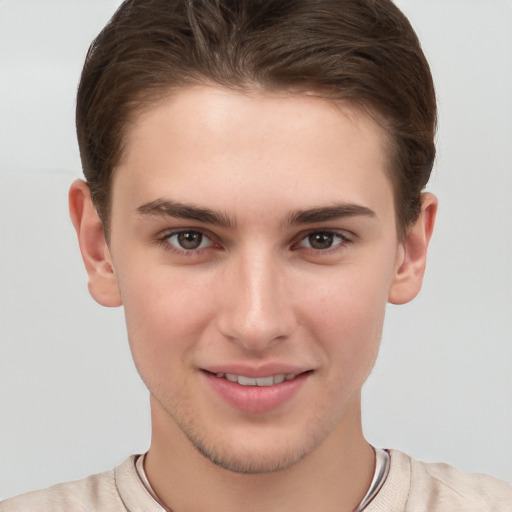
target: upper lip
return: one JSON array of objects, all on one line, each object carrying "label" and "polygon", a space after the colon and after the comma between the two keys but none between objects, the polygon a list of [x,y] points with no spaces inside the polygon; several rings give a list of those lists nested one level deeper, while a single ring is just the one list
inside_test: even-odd
[{"label": "upper lip", "polygon": [[217,374],[221,373],[228,374],[240,375],[252,378],[260,378],[278,375],[299,374],[313,369],[302,366],[276,363],[268,363],[257,365],[239,364],[222,364],[203,367],[202,370],[212,373]]}]

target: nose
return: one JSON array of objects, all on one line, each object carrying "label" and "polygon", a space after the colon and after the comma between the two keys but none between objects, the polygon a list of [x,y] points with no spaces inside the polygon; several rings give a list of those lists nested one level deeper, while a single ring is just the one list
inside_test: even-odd
[{"label": "nose", "polygon": [[234,260],[226,270],[222,284],[221,301],[221,310],[218,317],[218,324],[222,334],[243,347],[248,351],[263,352],[276,342],[289,338],[295,329],[296,323],[295,313],[290,295],[287,291],[287,282],[285,269],[278,259],[271,254],[254,254],[248,255],[242,255]]}]

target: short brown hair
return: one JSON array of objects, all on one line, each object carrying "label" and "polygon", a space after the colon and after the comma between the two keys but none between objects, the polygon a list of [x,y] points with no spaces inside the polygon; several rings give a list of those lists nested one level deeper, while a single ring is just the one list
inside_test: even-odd
[{"label": "short brown hair", "polygon": [[263,88],[269,90],[314,91],[328,99],[343,99],[358,103],[374,115],[385,127],[391,141],[390,176],[394,190],[397,224],[401,235],[420,212],[421,192],[429,179],[435,156],[436,99],[430,70],[415,33],[407,19],[390,0],[126,0],[89,48],[78,89],[76,118],[78,139],[84,173],[95,205],[108,235],[112,174],[122,155],[124,134],[136,114],[159,98],[185,86],[206,83],[239,89]]}]

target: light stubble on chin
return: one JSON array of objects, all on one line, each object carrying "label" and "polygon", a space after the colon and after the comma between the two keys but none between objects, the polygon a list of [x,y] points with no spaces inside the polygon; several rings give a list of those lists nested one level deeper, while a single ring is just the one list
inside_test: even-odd
[{"label": "light stubble on chin", "polygon": [[286,470],[300,461],[309,453],[310,449],[305,449],[291,453],[280,454],[278,458],[272,460],[258,459],[258,455],[247,456],[231,453],[226,449],[226,453],[220,453],[216,447],[211,447],[199,436],[194,432],[183,431],[185,435],[197,451],[212,463],[228,471],[241,474],[266,474]]},{"label": "light stubble on chin", "polygon": [[169,417],[178,427],[195,450],[213,464],[228,471],[240,474],[249,474],[253,475],[273,473],[286,470],[299,462],[315,449],[327,436],[328,432],[318,432],[316,437],[312,435],[299,446],[287,446],[287,440],[283,438],[282,449],[279,453],[269,454],[260,454],[256,453],[248,447],[242,447],[237,451],[232,447],[222,446],[213,439],[207,439],[207,426],[202,433],[189,414],[176,414],[176,409],[171,406],[167,406],[153,394],[153,397],[164,410]]}]

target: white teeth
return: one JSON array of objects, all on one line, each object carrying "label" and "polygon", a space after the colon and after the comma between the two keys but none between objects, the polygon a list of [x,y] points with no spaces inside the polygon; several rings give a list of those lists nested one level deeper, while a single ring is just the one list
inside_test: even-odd
[{"label": "white teeth", "polygon": [[270,376],[271,377],[267,377],[257,378],[256,380],[256,384],[259,386],[270,386],[274,384],[274,377]]},{"label": "white teeth", "polygon": [[219,372],[215,375],[220,378],[226,378],[228,381],[240,384],[246,386],[259,386],[264,387],[282,383],[282,382],[291,380],[295,378],[297,374],[279,374],[274,376],[253,378],[245,376]]},{"label": "white teeth", "polygon": [[257,380],[256,378],[252,378],[240,375],[239,377],[238,375],[238,383],[245,386],[256,386],[257,384]]}]

